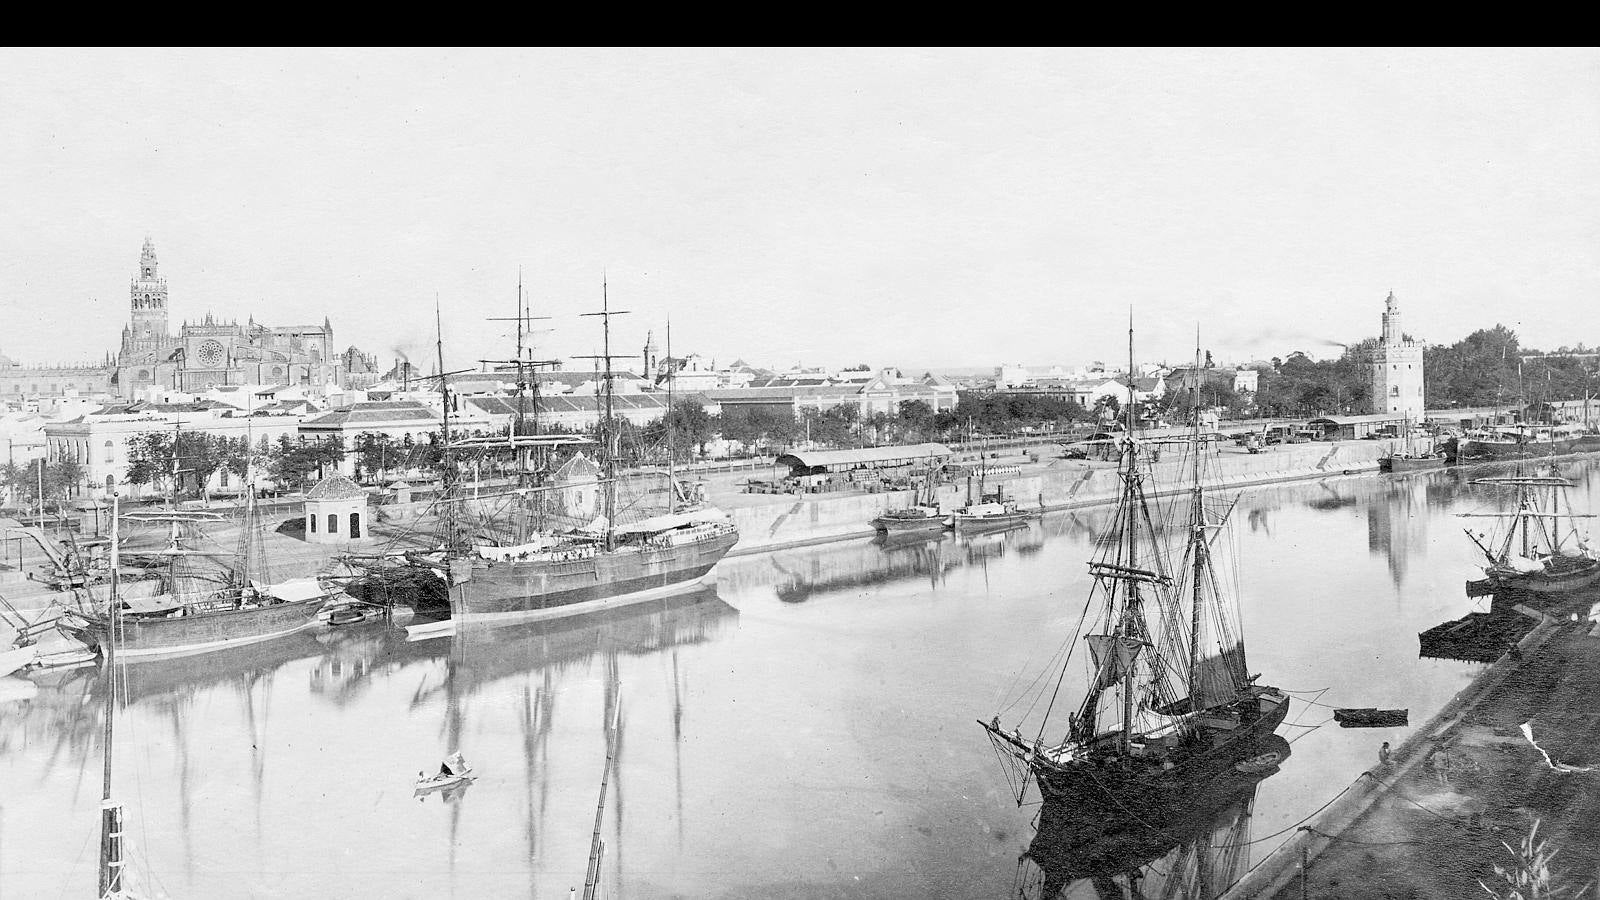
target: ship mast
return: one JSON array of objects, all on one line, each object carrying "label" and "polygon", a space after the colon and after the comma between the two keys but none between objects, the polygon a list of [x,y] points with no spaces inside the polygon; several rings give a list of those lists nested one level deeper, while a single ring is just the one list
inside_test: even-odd
[{"label": "ship mast", "polygon": [[442,320],[438,299],[436,294],[436,349],[442,402],[441,417],[441,448],[440,457],[443,510],[445,529],[445,545],[447,554],[457,548],[456,516],[453,492],[455,479],[451,451],[449,418],[450,402],[448,387],[448,378],[444,364],[442,345]]},{"label": "ship mast", "polygon": [[[543,467],[539,454],[540,445],[535,441],[523,442],[519,438],[539,435],[538,415],[539,403],[539,368],[557,366],[557,360],[532,360],[532,335],[534,331],[528,323],[537,320],[549,320],[548,316],[531,316],[531,303],[525,298],[521,271],[519,267],[516,316],[512,317],[489,317],[487,321],[512,321],[516,323],[515,356],[512,360],[479,360],[486,365],[514,365],[516,369],[516,389],[513,421],[509,429],[508,440],[517,469],[517,486],[523,488],[538,485]],[[526,540],[526,534],[518,534],[518,540]],[[519,520],[518,527],[522,528],[526,523]],[[543,510],[536,504],[535,511]]]},{"label": "ship mast", "polygon": [[675,476],[676,430],[674,399],[675,365],[673,361],[671,345],[671,326],[669,317],[666,324],[666,347],[668,364],[667,383],[667,410],[666,414],[667,434],[668,514],[675,513],[677,509],[677,500],[678,484]]},{"label": "ship mast", "polygon": [[[1127,435],[1126,449],[1127,469],[1125,476],[1125,516],[1124,527],[1126,550],[1125,564],[1131,569],[1137,569],[1139,564],[1135,520],[1139,476],[1138,471],[1135,406],[1134,337],[1132,314],[1130,309],[1128,337],[1128,400],[1125,416]],[[1117,630],[1125,646],[1137,637],[1135,626],[1141,600],[1137,580],[1129,579],[1125,581],[1125,597],[1123,614]],[[1125,754],[1131,747],[1133,721],[1135,668],[1130,661],[1123,674],[1123,708],[1121,742]]]},{"label": "ship mast", "polygon": [[1188,691],[1190,712],[1197,712],[1199,700],[1201,611],[1203,603],[1203,589],[1202,585],[1207,547],[1203,501],[1204,495],[1201,478],[1201,439],[1199,398],[1200,360],[1199,330],[1197,325],[1196,355],[1191,387],[1192,445],[1191,532],[1190,541],[1192,572],[1192,604],[1190,625]]},{"label": "ship mast", "polygon": [[119,526],[120,510],[118,494],[112,496],[109,599],[103,664],[105,672],[104,747],[103,795],[101,807],[101,831],[98,897],[121,897],[123,866],[123,806],[112,799],[113,741],[115,706],[117,690],[115,647],[121,633],[119,588],[120,542]]},{"label": "ship mast", "polygon": [[591,359],[603,364],[603,376],[601,384],[602,407],[598,435],[602,452],[602,479],[604,483],[605,549],[614,549],[615,533],[614,517],[616,510],[615,483],[616,431],[613,427],[614,376],[611,361],[613,357],[610,353],[610,317],[627,314],[627,310],[614,311],[609,309],[607,280],[603,277],[602,286],[602,310],[598,312],[582,313],[581,316],[600,316],[603,324],[602,354],[577,357]]}]

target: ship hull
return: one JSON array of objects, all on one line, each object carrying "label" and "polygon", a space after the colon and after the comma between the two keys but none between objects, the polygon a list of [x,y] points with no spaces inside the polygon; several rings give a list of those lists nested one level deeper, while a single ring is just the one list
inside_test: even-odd
[{"label": "ship hull", "polygon": [[1584,441],[1580,437],[1556,440],[1519,442],[1507,441],[1487,441],[1472,439],[1463,439],[1457,444],[1457,458],[1463,461],[1490,461],[1528,459],[1582,452]]},{"label": "ship hull", "polygon": [[949,516],[932,516],[911,518],[880,517],[872,521],[878,531],[891,535],[943,531],[947,527]]},{"label": "ship hull", "polygon": [[1400,473],[1429,470],[1443,468],[1446,464],[1446,460],[1441,456],[1413,457],[1403,457],[1398,456],[1379,458],[1379,471],[1387,473]]},{"label": "ship hull", "polygon": [[964,531],[976,531],[1011,527],[1028,522],[1035,517],[1033,513],[1016,513],[986,516],[964,516],[957,513],[954,517],[953,524],[956,529]]},{"label": "ship hull", "polygon": [[1574,561],[1558,570],[1523,574],[1502,574],[1491,570],[1487,574],[1495,590],[1521,591],[1538,594],[1561,594],[1583,589],[1600,581],[1600,560],[1583,559]]},{"label": "ship hull", "polygon": [[1289,700],[1285,694],[1263,696],[1262,701],[1272,698],[1272,705],[1251,722],[1242,724],[1222,736],[1205,749],[1176,755],[1171,759],[1172,767],[1164,769],[1155,764],[1126,766],[1096,766],[1086,760],[1064,765],[1041,762],[1032,767],[1035,780],[1047,802],[1053,800],[1105,805],[1111,811],[1129,804],[1162,806],[1180,801],[1196,780],[1224,777],[1233,771],[1259,747],[1267,747],[1287,715]]},{"label": "ship hull", "polygon": [[[313,624],[328,598],[323,596],[297,601],[271,604],[247,609],[203,612],[170,618],[127,615],[120,617],[116,653],[119,657],[170,656],[210,652],[269,640],[296,632]],[[74,614],[71,622],[64,615],[59,628],[102,654],[108,629],[105,617]]]},{"label": "ship hull", "polygon": [[449,596],[452,619],[543,619],[578,614],[654,599],[695,588],[738,541],[736,532],[699,541],[663,548],[625,547],[583,558],[560,561],[543,560],[471,561],[470,576],[463,578],[453,576]]}]

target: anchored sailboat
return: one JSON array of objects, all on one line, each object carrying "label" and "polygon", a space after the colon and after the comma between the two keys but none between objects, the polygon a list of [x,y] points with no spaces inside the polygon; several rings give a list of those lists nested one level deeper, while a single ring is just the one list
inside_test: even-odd
[{"label": "anchored sailboat", "polygon": [[885,510],[872,523],[876,530],[892,536],[914,532],[941,531],[950,523],[950,516],[940,509],[937,494],[936,466],[931,454],[925,482],[916,489],[911,506]]},{"label": "anchored sailboat", "polygon": [[[1050,735],[1051,719],[1072,653],[1054,681],[1043,720],[1025,737],[1019,725],[1007,730],[997,716],[982,725],[1006,766],[1019,805],[1032,782],[1045,797],[1105,806],[1109,815],[1123,815],[1136,804],[1164,805],[1188,792],[1196,779],[1208,779],[1261,764],[1264,748],[1287,713],[1289,698],[1276,688],[1259,685],[1248,671],[1236,600],[1226,594],[1212,549],[1233,507],[1214,508],[1204,488],[1202,447],[1211,438],[1201,433],[1198,412],[1188,442],[1192,458],[1187,539],[1174,569],[1149,495],[1150,465],[1138,439],[1131,395],[1118,469],[1123,487],[1113,520],[1089,566],[1093,581],[1084,616],[1098,609],[1095,629],[1084,637],[1090,655],[1087,690],[1063,732]],[[1132,332],[1129,328],[1130,371],[1132,367]]]},{"label": "anchored sailboat", "polygon": [[1415,427],[1408,417],[1404,420],[1405,437],[1402,449],[1393,449],[1385,456],[1379,459],[1379,471],[1390,473],[1398,473],[1441,468],[1446,464],[1445,456],[1434,447],[1430,438],[1427,447],[1418,447],[1414,435]]},{"label": "anchored sailboat", "polygon": [[1498,513],[1462,513],[1463,517],[1496,519],[1500,524],[1488,535],[1467,530],[1468,536],[1486,556],[1485,572],[1494,589],[1519,590],[1545,594],[1563,593],[1586,587],[1600,580],[1600,555],[1589,545],[1587,536],[1578,530],[1577,521],[1594,515],[1574,512],[1566,492],[1573,482],[1558,476],[1516,476],[1475,479],[1471,484],[1512,489],[1513,501],[1511,510]]},{"label": "anchored sailboat", "polygon": [[[97,896],[103,900],[136,900],[125,884],[126,853],[124,807],[113,796],[113,746],[116,700],[120,693],[117,688],[117,640],[107,640],[104,645],[103,674],[105,685],[105,699],[103,741],[103,795],[100,809],[101,829]],[[115,629],[112,633],[120,635],[119,598],[119,500],[113,494],[111,529],[111,563],[108,614]]]},{"label": "anchored sailboat", "polygon": [[260,519],[252,487],[247,487],[241,516],[237,521],[239,543],[229,570],[207,570],[190,566],[186,560],[227,554],[195,548],[195,529],[204,524],[229,524],[216,514],[175,512],[130,516],[129,520],[172,526],[172,543],[157,555],[169,558],[168,570],[156,580],[143,582],[151,589],[131,595],[126,590],[103,609],[67,611],[57,623],[60,631],[105,654],[114,620],[120,652],[129,657],[205,652],[276,638],[312,625],[332,594],[315,578],[299,578],[272,585],[266,575]]},{"label": "anchored sailboat", "polygon": [[[600,516],[582,526],[539,530],[520,543],[507,545],[480,539],[457,512],[464,498],[453,497],[453,464],[447,426],[444,435],[446,491],[440,506],[445,533],[444,544],[434,551],[409,553],[410,565],[444,575],[452,620],[545,618],[575,614],[653,599],[693,589],[737,542],[739,533],[723,511],[708,507],[677,509],[678,486],[668,485],[671,500],[663,513],[619,524],[618,486],[625,478],[618,473],[610,344],[610,318],[626,311],[613,311],[604,299],[601,312],[583,314],[603,318],[604,352],[594,358],[604,366],[599,426],[600,470],[597,481]],[[519,489],[532,496],[556,490],[561,486],[539,486]],[[444,370],[441,340],[439,369]]]}]

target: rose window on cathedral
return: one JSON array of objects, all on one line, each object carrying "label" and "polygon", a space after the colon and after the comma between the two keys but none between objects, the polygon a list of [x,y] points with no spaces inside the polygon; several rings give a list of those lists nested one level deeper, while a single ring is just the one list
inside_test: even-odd
[{"label": "rose window on cathedral", "polygon": [[205,367],[218,367],[224,362],[225,352],[223,345],[215,340],[208,340],[199,347],[197,354],[197,358],[200,364]]}]

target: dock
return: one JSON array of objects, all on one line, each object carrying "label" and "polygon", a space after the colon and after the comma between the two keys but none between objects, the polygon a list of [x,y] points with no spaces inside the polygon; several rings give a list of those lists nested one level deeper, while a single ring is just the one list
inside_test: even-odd
[{"label": "dock", "polygon": [[[1506,846],[1517,847],[1538,822],[1538,836],[1560,852],[1557,872],[1573,872],[1576,885],[1592,881],[1600,865],[1600,841],[1595,840],[1595,823],[1600,821],[1600,710],[1593,704],[1600,691],[1600,638],[1591,635],[1592,618],[1580,615],[1569,618],[1548,617],[1394,751],[1387,763],[1380,763],[1375,745],[1373,766],[1326,808],[1301,825],[1225,894],[1226,900],[1342,898],[1361,896],[1449,898],[1487,896],[1479,883],[1507,887],[1493,866],[1515,867],[1516,859]],[[1530,743],[1520,728],[1528,722],[1540,748]]]}]

